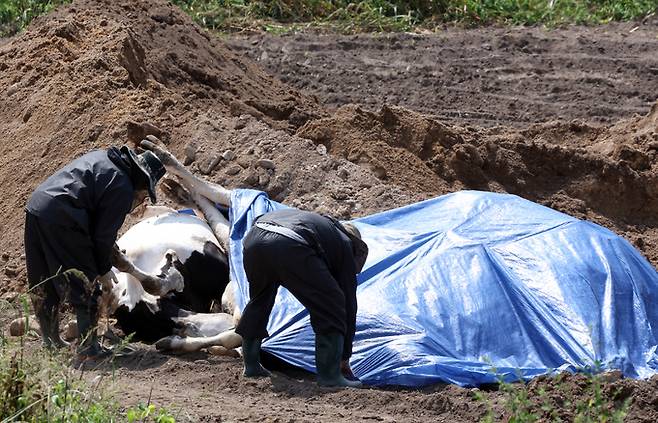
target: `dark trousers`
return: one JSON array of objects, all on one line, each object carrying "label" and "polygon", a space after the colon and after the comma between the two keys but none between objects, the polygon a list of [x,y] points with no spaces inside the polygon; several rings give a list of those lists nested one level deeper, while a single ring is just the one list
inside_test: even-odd
[{"label": "dark trousers", "polygon": [[[265,338],[269,336],[266,328],[279,286],[285,287],[309,311],[312,328],[316,334],[327,334],[335,332],[343,334],[345,339],[342,359],[346,360],[351,356],[356,320],[356,284],[353,266],[350,275],[332,275],[326,263],[313,248],[281,235],[254,227],[243,240],[243,263],[249,283],[250,300],[243,312],[235,332],[246,338]],[[349,272],[351,268],[347,267],[345,271]],[[352,254],[347,249],[346,254]]]},{"label": "dark trousers", "polygon": [[[73,307],[97,307],[97,303],[100,296],[100,288],[91,284],[98,275],[96,268],[93,245],[90,237],[80,230],[49,223],[27,212],[25,223],[25,236],[24,241],[28,283],[34,294],[43,302],[45,307],[49,309],[55,307],[62,301],[67,299]],[[41,283],[55,274],[64,272],[70,269],[77,269],[85,275],[88,280],[72,275],[58,276]]]}]

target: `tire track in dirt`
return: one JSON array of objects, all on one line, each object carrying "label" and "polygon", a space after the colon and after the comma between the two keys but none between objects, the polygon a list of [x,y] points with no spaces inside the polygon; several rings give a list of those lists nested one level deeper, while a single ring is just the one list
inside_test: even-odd
[{"label": "tire track in dirt", "polygon": [[317,95],[321,103],[334,108],[354,102],[374,111],[386,103],[433,115],[450,122],[484,126],[503,125],[519,127],[555,119],[583,119],[591,122],[608,123],[637,114],[646,114],[658,95],[658,18],[638,26],[634,23],[614,24],[598,27],[571,27],[553,30],[537,28],[486,28],[467,30],[450,28],[436,34],[425,35],[403,34],[342,36],[330,35],[298,34],[276,37],[263,34],[230,38],[227,44],[261,64],[269,73],[298,88]]}]

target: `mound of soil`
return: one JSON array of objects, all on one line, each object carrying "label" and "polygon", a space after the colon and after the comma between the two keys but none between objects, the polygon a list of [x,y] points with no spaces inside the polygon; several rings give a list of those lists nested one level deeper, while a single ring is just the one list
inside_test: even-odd
[{"label": "mound of soil", "polygon": [[332,154],[370,168],[380,180],[404,187],[410,191],[436,195],[463,189],[472,189],[512,193],[578,217],[598,222],[628,237],[654,264],[658,266],[658,164],[656,153],[658,146],[658,103],[647,116],[622,121],[611,127],[595,126],[577,121],[537,124],[523,130],[497,128],[489,130],[446,126],[435,118],[402,108],[385,106],[376,113],[351,105],[342,107],[332,116],[311,121],[298,130],[297,135],[313,140]]},{"label": "mound of soil", "polygon": [[0,134],[5,141],[0,147],[0,234],[1,292],[22,289],[25,279],[22,245],[23,208],[32,190],[57,169],[74,158],[93,149],[139,141],[146,134],[158,135],[172,151],[205,176],[229,187],[251,187],[266,190],[274,198],[298,206],[332,213],[344,218],[356,213],[364,213],[419,199],[420,195],[380,186],[373,192],[367,189],[382,184],[368,170],[326,154],[309,141],[293,136],[294,130],[308,121],[325,115],[323,108],[310,96],[304,95],[269,76],[193,23],[187,15],[163,0],[135,1],[101,1],[79,0],[35,21],[26,31],[0,46],[0,91],[7,94],[0,97]]}]

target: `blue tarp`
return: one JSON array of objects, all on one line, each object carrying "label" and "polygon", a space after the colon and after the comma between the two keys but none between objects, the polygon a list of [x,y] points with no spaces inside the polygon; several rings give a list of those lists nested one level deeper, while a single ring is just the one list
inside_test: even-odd
[{"label": "blue tarp", "polygon": [[[608,230],[512,195],[464,191],[354,220],[370,249],[368,260],[358,279],[358,314],[352,366],[355,374],[367,384],[420,386],[443,381],[465,386],[505,380],[527,379],[556,370],[577,370],[599,365],[602,369],[621,369],[626,377],[647,378],[658,371],[658,273],[630,243]],[[314,372],[314,337],[306,310],[282,287],[269,322],[270,337],[262,344],[265,350],[294,365]],[[231,275],[238,287],[237,304],[243,308],[248,301],[248,286],[241,261],[241,241],[257,215],[285,206],[269,200],[263,192],[250,190],[233,190],[231,213]]]}]

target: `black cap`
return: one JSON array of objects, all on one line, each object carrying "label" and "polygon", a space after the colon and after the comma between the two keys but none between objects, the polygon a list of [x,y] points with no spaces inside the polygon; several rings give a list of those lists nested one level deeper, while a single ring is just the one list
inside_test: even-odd
[{"label": "black cap", "polygon": [[126,146],[122,146],[121,151],[127,155],[136,167],[145,175],[148,182],[147,187],[148,193],[153,205],[156,201],[155,187],[157,183],[164,175],[166,171],[162,163],[152,151],[146,151],[138,155],[132,150]]}]

